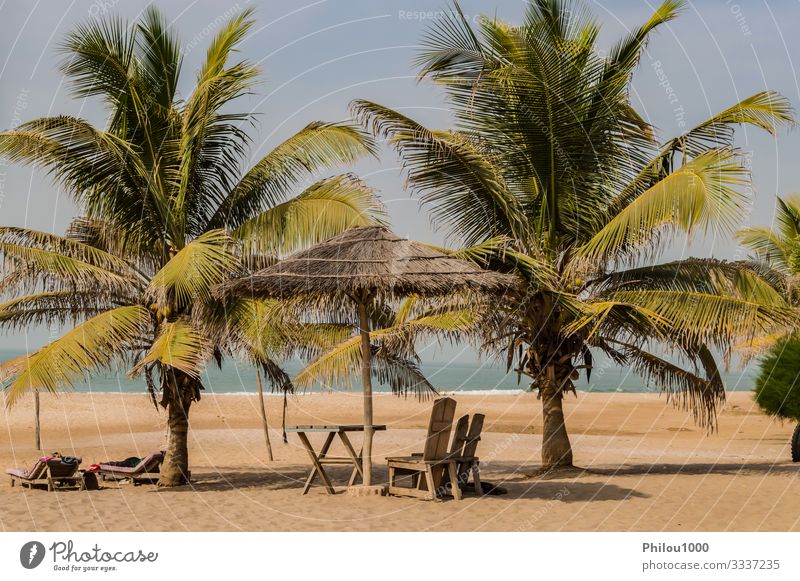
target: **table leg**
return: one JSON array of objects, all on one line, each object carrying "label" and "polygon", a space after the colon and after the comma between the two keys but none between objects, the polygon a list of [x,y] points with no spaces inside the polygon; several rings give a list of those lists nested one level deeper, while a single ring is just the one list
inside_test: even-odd
[{"label": "table leg", "polygon": [[[325,471],[311,445],[305,433],[298,431],[298,436],[306,449],[314,466],[307,480],[302,493],[303,495],[307,493],[315,476],[318,473],[326,489],[329,494],[335,494],[334,489]],[[335,434],[330,432],[320,453],[320,457],[324,457],[332,441]]]},{"label": "table leg", "polygon": [[361,461],[361,457],[356,455],[355,451],[346,433],[341,431],[339,434],[346,451],[353,461],[354,468],[349,479],[349,486],[353,486],[360,475],[363,483],[363,467]]}]

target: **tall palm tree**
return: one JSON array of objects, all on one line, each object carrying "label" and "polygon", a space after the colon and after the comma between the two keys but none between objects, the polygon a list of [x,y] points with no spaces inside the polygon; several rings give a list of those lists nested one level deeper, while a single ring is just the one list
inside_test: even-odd
[{"label": "tall palm tree", "polygon": [[370,188],[349,173],[323,179],[303,189],[304,181],[335,165],[351,163],[374,149],[364,132],[347,124],[315,122],[286,140],[248,168],[248,125],[254,121],[254,113],[236,110],[237,99],[251,92],[259,71],[250,61],[232,59],[254,23],[249,9],[227,22],[212,39],[192,92],[183,98],[177,92],[182,70],[182,44],[157,10],[150,7],[133,27],[112,16],[80,25],[65,38],[63,70],[77,98],[101,97],[109,114],[104,131],[82,119],[66,116],[39,118],[0,134],[0,153],[13,161],[46,169],[82,210],[63,236],[21,228],[0,228],[0,252],[4,258],[0,293],[13,298],[0,306],[0,325],[7,330],[40,323],[75,326],[47,346],[0,366],[8,403],[29,389],[54,391],[124,361],[133,376],[143,374],[155,403],[157,391],[168,416],[169,444],[159,484],[167,486],[185,483],[188,475],[188,417],[191,404],[201,398],[201,369],[211,357],[220,363],[224,356],[240,352],[262,367],[281,388],[288,380],[273,364],[274,349],[292,329],[265,314],[274,310],[270,304],[249,300],[214,300],[209,289],[231,274],[240,275],[275,260],[278,255],[327,238],[350,227],[380,222],[382,207]]},{"label": "tall palm tree", "polygon": [[604,53],[596,46],[600,25],[581,3],[555,0],[528,0],[523,22],[515,26],[487,16],[473,26],[457,5],[450,15],[431,25],[418,60],[421,79],[431,79],[445,91],[455,125],[451,131],[432,130],[396,111],[366,100],[351,104],[357,117],[399,151],[410,185],[432,211],[433,220],[464,245],[478,245],[483,261],[493,268],[518,273],[527,282],[527,292],[496,301],[500,314],[487,347],[505,353],[509,368],[529,378],[543,404],[543,467],[572,466],[573,456],[562,409],[563,394],[572,391],[582,369],[589,378],[597,351],[653,380],[675,402],[692,409],[698,423],[713,429],[717,406],[726,396],[713,351],[727,351],[732,342],[792,323],[794,314],[754,264],[692,259],[650,265],[675,236],[701,231],[722,235],[734,230],[744,210],[749,176],[739,151],[733,146],[733,125],[746,123],[770,132],[792,120],[788,101],[772,91],[753,95],[678,137],[659,142],[652,127],[634,109],[629,94],[633,75],[652,31],[675,18],[684,2],[666,0],[649,19]]}]

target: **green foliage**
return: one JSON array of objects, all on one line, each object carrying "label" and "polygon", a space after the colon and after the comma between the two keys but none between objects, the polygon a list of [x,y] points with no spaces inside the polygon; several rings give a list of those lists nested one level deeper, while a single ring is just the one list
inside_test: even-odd
[{"label": "green foliage", "polygon": [[[432,81],[445,92],[453,121],[450,131],[431,130],[410,117],[364,99],[351,103],[356,117],[398,151],[410,186],[451,238],[471,247],[461,254],[491,269],[519,274],[528,284],[523,296],[507,296],[495,306],[502,316],[491,317],[487,348],[506,356],[508,367],[531,379],[532,387],[558,393],[571,390],[581,370],[590,374],[593,349],[653,380],[671,398],[694,410],[698,423],[712,428],[725,391],[710,349],[729,353],[733,345],[792,327],[798,318],[785,299],[785,282],[751,262],[690,259],[649,266],[671,242],[697,234],[731,235],[745,206],[750,177],[741,151],[734,144],[734,126],[745,124],[773,133],[793,121],[790,102],[771,90],[745,98],[682,134],[662,139],[635,109],[630,98],[634,73],[650,37],[683,10],[685,1],[665,0],[642,26],[634,28],[607,53],[597,44],[601,26],[583,3],[528,0],[522,22],[512,25],[489,15],[477,21],[465,18],[459,6],[431,25],[419,54],[420,78]],[[760,242],[763,250],[790,262],[794,250],[769,238]],[[786,214],[781,227],[790,230],[800,225],[800,213]],[[650,353],[656,344],[676,358],[680,366]]]},{"label": "green foliage", "polygon": [[[176,93],[182,74],[181,42],[163,15],[150,6],[132,26],[113,16],[92,19],[76,27],[60,46],[65,57],[61,67],[75,97],[103,99],[108,125],[102,130],[81,118],[57,116],[29,121],[0,134],[0,157],[46,170],[83,211],[63,236],[12,227],[0,227],[0,293],[8,298],[0,307],[0,329],[16,329],[29,324],[76,325],[42,349],[0,366],[0,377],[10,404],[28,389],[57,390],[101,369],[121,363],[144,375],[153,394],[155,374],[165,383],[179,375],[194,380],[174,382],[196,400],[202,369],[212,357],[219,363],[226,356],[241,355],[260,366],[286,390],[292,387],[272,359],[298,347],[301,328],[304,341],[321,349],[332,345],[331,329],[304,326],[294,319],[274,316],[275,308],[237,300],[221,301],[211,296],[210,288],[223,280],[353,226],[380,223],[383,208],[371,189],[348,173],[321,178],[320,172],[374,153],[374,143],[360,128],[346,123],[313,122],[259,160],[248,160],[251,138],[244,129],[254,124],[253,112],[236,108],[241,98],[254,88],[260,71],[253,64],[235,57],[254,23],[251,9],[232,17],[213,37],[192,89],[182,97]],[[161,403],[181,395],[170,388]]]},{"label": "green foliage", "polygon": [[785,419],[796,421],[800,421],[800,339],[796,337],[789,337],[775,344],[765,356],[759,362],[759,375],[756,381],[755,394],[755,401],[766,413]]}]

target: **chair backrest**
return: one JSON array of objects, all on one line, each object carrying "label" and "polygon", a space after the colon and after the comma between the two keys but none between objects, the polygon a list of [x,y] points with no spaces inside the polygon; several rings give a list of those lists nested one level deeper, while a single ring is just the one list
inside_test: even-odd
[{"label": "chair backrest", "polygon": [[152,453],[143,459],[137,467],[137,469],[141,468],[143,472],[150,471],[160,466],[164,458],[164,456],[160,451]]},{"label": "chair backrest", "polygon": [[449,456],[454,457],[458,457],[463,455],[463,450],[467,437],[469,425],[469,415],[463,415],[457,422],[450,448]]},{"label": "chair backrest", "polygon": [[456,408],[456,401],[451,398],[441,398],[434,401],[425,446],[423,453],[423,460],[441,460],[447,456],[449,440]]},{"label": "chair backrest", "polygon": [[62,462],[60,459],[54,459],[47,462],[50,477],[54,478],[65,477],[72,477],[77,471],[80,464],[79,462],[67,464]]},{"label": "chair backrest", "polygon": [[463,457],[475,457],[477,452],[477,447],[480,440],[485,417],[485,414],[474,414],[470,426],[463,449]]},{"label": "chair backrest", "polygon": [[25,478],[32,480],[43,478],[47,468],[47,463],[40,460],[37,460],[36,464],[25,474]]}]

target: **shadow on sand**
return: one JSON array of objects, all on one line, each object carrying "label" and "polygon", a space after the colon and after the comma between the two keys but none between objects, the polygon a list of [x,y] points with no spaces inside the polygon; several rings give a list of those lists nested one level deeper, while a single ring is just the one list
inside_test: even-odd
[{"label": "shadow on sand", "polygon": [[648,495],[633,489],[602,482],[582,482],[576,481],[562,482],[538,480],[525,483],[517,482],[498,482],[498,484],[508,490],[508,494],[495,498],[511,500],[530,499],[565,502],[565,503],[578,502],[622,501],[631,498],[648,498]]},{"label": "shadow on sand", "polygon": [[[786,463],[776,464],[763,463],[639,464],[616,466],[598,466],[561,470],[540,474],[530,474],[531,468],[507,463],[493,463],[489,469],[483,471],[482,478],[506,489],[508,494],[490,497],[499,500],[534,499],[567,502],[604,501],[620,501],[632,498],[648,498],[648,494],[608,481],[610,477],[623,476],[664,475],[763,475],[767,474],[792,475],[800,474],[800,465]],[[191,485],[160,490],[164,492],[191,492],[241,490],[296,490],[299,494],[309,473],[309,467],[305,465],[278,465],[244,471],[240,467],[228,469],[224,467],[197,469],[193,475]],[[339,493],[346,487],[350,472],[347,468],[328,468],[326,472]],[[375,467],[374,483],[386,483],[388,475],[385,470]],[[313,490],[321,485],[316,477]]]},{"label": "shadow on sand", "polygon": [[711,474],[730,475],[800,475],[800,465],[783,462],[779,463],[728,463],[695,463],[673,464],[639,464],[625,465],[618,467],[591,467],[585,470],[585,474],[612,476],[659,474],[668,475],[707,475]]},{"label": "shadow on sand", "polygon": [[[301,490],[310,472],[309,466],[301,465],[278,465],[274,467],[266,466],[262,468],[254,468],[249,471],[243,471],[240,467],[228,469],[224,467],[210,468],[199,468],[193,471],[191,484],[163,490],[185,492],[208,491],[245,490],[251,489],[276,490],[294,489]],[[346,486],[350,474],[349,470],[338,468],[333,469],[325,468],[335,488]],[[320,481],[318,477],[314,480],[314,486],[320,486]]]}]

